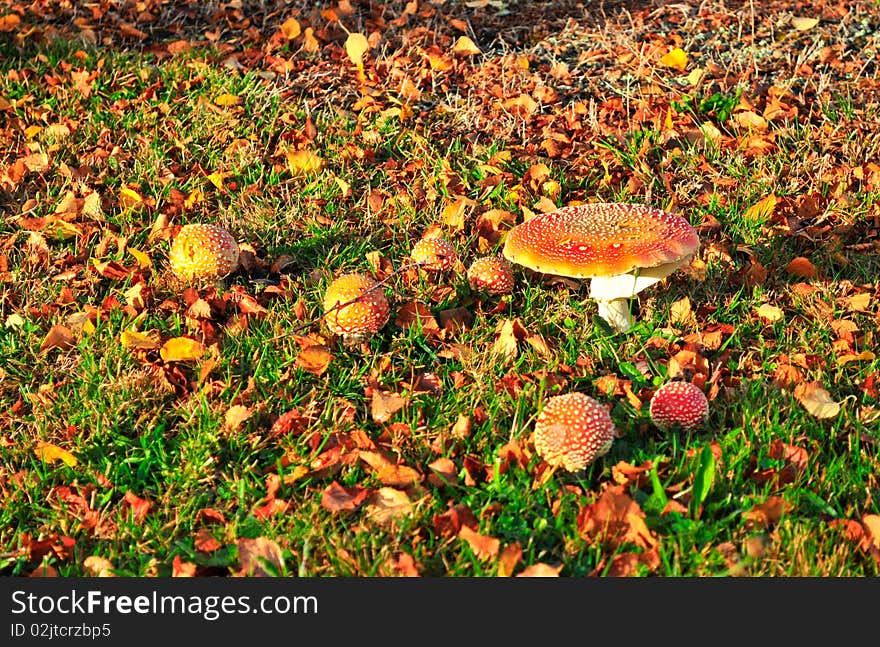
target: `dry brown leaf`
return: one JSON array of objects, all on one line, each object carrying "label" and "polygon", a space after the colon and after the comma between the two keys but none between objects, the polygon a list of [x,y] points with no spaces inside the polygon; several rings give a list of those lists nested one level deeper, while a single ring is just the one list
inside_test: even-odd
[{"label": "dry brown leaf", "polygon": [[791,260],[786,267],[786,271],[790,274],[802,278],[814,278],[819,275],[817,269],[806,257],[797,257]]},{"label": "dry brown leaf", "polygon": [[540,562],[539,563],[533,564],[527,567],[515,577],[558,577],[562,567],[561,565],[556,567]]},{"label": "dry brown leaf", "polygon": [[479,559],[486,560],[494,559],[498,553],[500,546],[500,540],[486,535],[479,534],[467,526],[462,526],[457,536],[468,543],[474,553]]},{"label": "dry brown leaf", "polygon": [[237,543],[240,567],[239,574],[243,576],[261,577],[266,576],[275,576],[284,572],[284,562],[282,548],[274,541],[266,537],[259,537],[255,538],[240,538]]},{"label": "dry brown leaf", "polygon": [[754,505],[751,510],[743,512],[743,516],[746,522],[747,527],[754,528],[767,529],[778,522],[784,513],[790,509],[791,505],[786,502],[780,496],[769,496],[763,503]]},{"label": "dry brown leaf", "polygon": [[584,507],[578,517],[578,528],[584,535],[600,541],[612,548],[624,543],[632,543],[646,549],[657,545],[657,539],[644,522],[644,513],[638,504],[624,492],[623,486],[610,486],[604,491],[596,502]]},{"label": "dry brown leaf", "polygon": [[136,495],[129,489],[123,497],[123,503],[129,506],[137,523],[142,523],[153,504],[150,501]]},{"label": "dry brown leaf", "polygon": [[227,430],[236,430],[240,429],[243,423],[252,416],[253,413],[249,407],[242,405],[233,405],[225,412],[224,423]]},{"label": "dry brown leaf", "polygon": [[356,509],[366,501],[370,494],[370,490],[366,488],[356,485],[351,487],[345,487],[334,481],[322,492],[321,503],[323,507],[332,513],[345,512],[350,512]]},{"label": "dry brown leaf", "polygon": [[92,555],[83,560],[83,566],[86,572],[92,577],[113,577],[117,576],[113,572],[114,566],[108,559],[96,555]]},{"label": "dry brown leaf", "polygon": [[47,351],[56,348],[64,350],[72,348],[75,344],[73,333],[68,327],[61,324],[55,324],[49,331],[43,340],[40,347],[40,352]]},{"label": "dry brown leaf", "polygon": [[406,397],[387,391],[376,389],[373,392],[371,403],[371,416],[375,422],[382,423],[389,421],[393,415],[407,404],[408,400]]},{"label": "dry brown leaf", "polygon": [[498,577],[508,577],[512,576],[515,569],[522,557],[523,553],[521,545],[518,541],[505,546],[502,550],[499,559],[497,573]]},{"label": "dry brown leaf", "polygon": [[405,465],[393,464],[388,464],[379,469],[376,475],[379,481],[384,485],[396,487],[408,487],[413,485],[422,481],[423,475],[413,468]]},{"label": "dry brown leaf", "polygon": [[880,515],[876,514],[867,514],[862,517],[861,521],[866,533],[866,538],[870,545],[875,549],[880,550]]},{"label": "dry brown leaf", "polygon": [[816,417],[822,419],[835,417],[838,413],[840,409],[840,404],[832,399],[830,393],[824,389],[821,383],[817,381],[798,384],[794,389],[793,393],[795,397],[804,407],[807,411]]},{"label": "dry brown leaf", "polygon": [[365,509],[368,518],[381,525],[388,525],[398,518],[410,514],[413,505],[405,492],[389,487],[382,487],[371,495]]}]

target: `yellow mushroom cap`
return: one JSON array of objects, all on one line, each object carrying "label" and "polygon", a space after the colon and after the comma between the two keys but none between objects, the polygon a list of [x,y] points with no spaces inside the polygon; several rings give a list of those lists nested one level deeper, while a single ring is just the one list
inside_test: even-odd
[{"label": "yellow mushroom cap", "polygon": [[390,312],[389,304],[382,290],[376,287],[378,283],[368,275],[357,273],[349,273],[336,278],[328,287],[323,298],[324,320],[329,330],[335,334],[345,336],[358,336],[376,333],[387,323]]},{"label": "yellow mushroom cap", "polygon": [[415,244],[410,255],[411,260],[422,265],[425,269],[437,271],[446,271],[452,268],[457,258],[457,254],[455,248],[452,243],[445,239],[440,237],[431,237],[422,239]]},{"label": "yellow mushroom cap", "polygon": [[239,247],[232,235],[225,229],[217,225],[192,223],[182,226],[174,239],[169,254],[170,270],[181,280],[215,280],[223,277],[237,268],[239,256]]},{"label": "yellow mushroom cap", "polygon": [[639,268],[648,268],[677,262],[693,254],[699,246],[699,238],[695,230],[685,218],[646,205],[619,203],[591,203],[582,205],[564,207],[555,211],[538,215],[516,226],[507,233],[503,250],[504,256],[510,261],[540,272],[576,278],[587,278],[625,274]]},{"label": "yellow mushroom cap", "polygon": [[514,275],[510,264],[505,258],[498,256],[484,256],[475,260],[467,270],[467,277],[471,288],[477,291],[483,291],[491,295],[499,295],[511,293],[514,285]]},{"label": "yellow mushroom cap", "polygon": [[576,472],[584,469],[592,462],[609,451],[615,435],[615,426],[606,407],[596,400],[584,394],[575,392],[548,398],[535,423],[534,442],[537,453],[551,466],[560,466],[571,472]]},{"label": "yellow mushroom cap", "polygon": [[693,383],[680,381],[666,383],[654,392],[649,404],[649,412],[653,423],[661,430],[666,430],[676,425],[685,430],[691,430],[700,425],[708,417],[708,401],[702,390]]}]

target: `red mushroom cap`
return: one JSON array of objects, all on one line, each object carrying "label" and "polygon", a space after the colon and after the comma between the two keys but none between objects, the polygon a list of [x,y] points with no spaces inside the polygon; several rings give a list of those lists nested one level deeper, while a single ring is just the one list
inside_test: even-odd
[{"label": "red mushroom cap", "polygon": [[512,291],[514,283],[513,271],[509,262],[501,256],[484,256],[475,260],[467,270],[467,276],[470,287],[476,291],[483,291],[492,296],[507,294]]},{"label": "red mushroom cap", "polygon": [[685,430],[690,430],[695,428],[705,421],[708,415],[708,401],[702,390],[691,382],[676,381],[665,384],[656,390],[650,401],[649,410],[652,422],[661,430],[666,430],[676,425]]},{"label": "red mushroom cap", "polygon": [[584,394],[575,392],[548,398],[535,423],[534,442],[537,453],[552,466],[561,466],[568,471],[575,472],[585,469],[592,461],[608,452],[615,436],[615,426],[606,407],[596,400]]},{"label": "red mushroom cap", "polygon": [[419,263],[424,269],[436,271],[446,271],[452,268],[457,259],[457,254],[455,248],[452,243],[445,239],[440,237],[432,237],[419,240],[414,246],[410,255],[411,260],[415,263]]},{"label": "red mushroom cap", "polygon": [[382,290],[377,288],[377,282],[366,274],[350,273],[338,277],[328,287],[323,298],[324,318],[329,331],[344,337],[361,336],[376,333],[387,323],[390,312],[389,304]]},{"label": "red mushroom cap", "polygon": [[619,203],[591,203],[582,205],[564,207],[552,212],[540,214],[516,226],[507,233],[503,250],[503,255],[511,261],[540,272],[577,278],[618,275],[628,273],[637,268],[645,268],[674,263],[694,253],[700,244],[696,231],[685,218],[646,205]]},{"label": "red mushroom cap", "polygon": [[239,258],[239,247],[232,235],[225,229],[219,225],[191,223],[181,227],[174,239],[169,254],[170,270],[181,280],[214,280],[224,277],[237,267]]}]

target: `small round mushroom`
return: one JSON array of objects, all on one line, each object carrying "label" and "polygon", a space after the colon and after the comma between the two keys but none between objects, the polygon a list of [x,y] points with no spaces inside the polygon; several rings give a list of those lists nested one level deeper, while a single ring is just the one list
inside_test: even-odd
[{"label": "small round mushroom", "polygon": [[629,300],[643,290],[664,278],[689,261],[699,246],[699,238],[696,231],[685,218],[645,205],[618,203],[593,203],[577,206],[570,206],[536,216],[514,227],[506,236],[503,253],[508,260],[536,271],[576,278],[591,278],[590,296],[597,301],[598,314],[617,331],[626,332],[632,325]]},{"label": "small round mushroom", "polygon": [[702,390],[693,383],[681,381],[673,381],[665,384],[656,390],[649,403],[649,412],[652,421],[657,428],[665,431],[676,426],[688,431],[694,429],[706,420],[708,413],[708,401]]},{"label": "small round mushroom", "polygon": [[584,469],[597,458],[604,455],[610,450],[615,434],[615,426],[606,407],[596,400],[584,394],[575,392],[548,398],[536,421],[534,433],[534,442],[537,453],[550,465],[554,467],[560,466],[571,472],[576,472]]},{"label": "small round mushroom", "polygon": [[417,263],[425,269],[433,271],[448,271],[453,267],[458,257],[455,248],[451,242],[441,237],[430,237],[419,240],[414,246],[410,255],[412,262]]},{"label": "small round mushroom", "polygon": [[388,301],[375,280],[365,274],[357,273],[349,273],[336,278],[328,287],[323,298],[324,320],[329,330],[333,333],[341,336],[347,341],[364,338],[379,331],[388,322],[390,311]]},{"label": "small round mushroom", "polygon": [[514,284],[514,278],[511,265],[506,259],[500,256],[485,256],[475,259],[467,271],[467,277],[471,288],[478,292],[484,292],[489,295],[496,296],[508,294],[512,291]]},{"label": "small round mushroom", "polygon": [[238,267],[239,247],[233,236],[220,225],[192,223],[182,226],[173,241],[169,254],[170,269],[179,278],[186,281],[215,281],[227,275]]}]

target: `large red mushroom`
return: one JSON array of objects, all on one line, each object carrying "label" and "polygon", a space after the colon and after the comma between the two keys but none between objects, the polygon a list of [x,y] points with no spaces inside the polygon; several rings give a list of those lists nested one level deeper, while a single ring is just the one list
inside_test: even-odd
[{"label": "large red mushroom", "polygon": [[591,278],[590,296],[597,301],[598,315],[619,332],[628,331],[632,324],[629,300],[646,288],[661,280],[689,261],[699,246],[699,238],[695,229],[683,217],[645,205],[618,203],[593,203],[577,206],[570,206],[536,216],[514,227],[506,236],[503,253],[510,261],[539,272],[577,278]]}]

